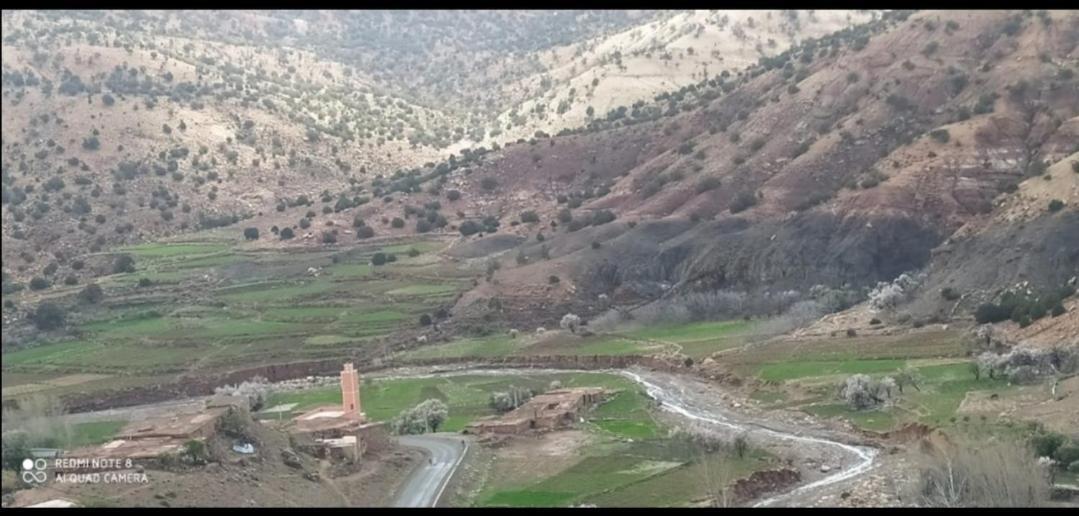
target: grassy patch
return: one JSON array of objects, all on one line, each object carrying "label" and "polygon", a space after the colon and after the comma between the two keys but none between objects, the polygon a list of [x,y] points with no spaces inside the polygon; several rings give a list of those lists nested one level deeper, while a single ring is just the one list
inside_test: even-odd
[{"label": "grassy patch", "polygon": [[116,436],[126,423],[125,421],[100,421],[76,424],[72,426],[68,441],[68,448],[74,448],[105,443],[111,440]]},{"label": "grassy patch", "polygon": [[488,357],[503,356],[511,354],[522,348],[524,344],[524,339],[512,339],[507,336],[500,335],[487,337],[458,339],[448,343],[423,347],[408,351],[400,356],[404,359],[420,359],[443,358],[471,356],[480,357]]},{"label": "grassy patch", "polygon": [[820,417],[829,418],[839,416],[844,418],[859,427],[874,431],[886,431],[896,427],[896,417],[891,411],[879,410],[857,411],[851,409],[844,404],[835,403],[831,404],[818,404],[806,406],[802,409]]},{"label": "grassy patch", "polygon": [[422,296],[438,294],[444,294],[451,293],[457,290],[457,286],[444,284],[416,284],[388,291],[386,294],[393,296]]},{"label": "grassy patch", "polygon": [[810,361],[786,362],[765,365],[760,368],[758,375],[762,379],[772,381],[782,381],[798,378],[861,373],[868,374],[890,372],[901,369],[905,364],[905,360],[884,359],[886,360]]}]

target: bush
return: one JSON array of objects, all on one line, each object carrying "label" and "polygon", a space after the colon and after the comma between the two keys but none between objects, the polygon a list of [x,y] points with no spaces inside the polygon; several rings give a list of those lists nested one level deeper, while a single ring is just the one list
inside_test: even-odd
[{"label": "bush", "polygon": [[551,275],[548,279],[548,283],[552,285],[554,285],[560,283],[560,279],[559,277],[555,275]]},{"label": "bush", "polygon": [[279,236],[281,240],[288,240],[294,238],[294,232],[291,228],[287,227],[280,230]]},{"label": "bush", "polygon": [[941,294],[942,298],[949,301],[953,301],[959,299],[962,295],[951,287],[946,287],[941,290]]},{"label": "bush", "polygon": [[978,306],[975,312],[975,321],[981,324],[1000,322],[1008,319],[1011,315],[1011,311],[1004,307],[990,303],[985,303]]},{"label": "bush", "polygon": [[301,218],[298,224],[301,229],[308,229],[311,225],[310,219],[306,218]]},{"label": "bush", "polygon": [[90,304],[96,304],[104,298],[104,293],[100,286],[96,284],[88,284],[79,294],[78,298],[83,302]]},{"label": "bush", "polygon": [[380,266],[385,264],[387,260],[386,254],[382,252],[377,252],[373,254],[371,262],[373,266]]},{"label": "bush", "polygon": [[365,239],[373,237],[375,233],[372,227],[364,225],[360,227],[356,230],[357,239]]},{"label": "bush", "polygon": [[244,229],[243,235],[246,240],[257,240],[259,237],[259,230],[253,226],[248,228]]},{"label": "bush", "polygon": [[1065,204],[1060,200],[1054,199],[1049,202],[1048,208],[1049,212],[1055,213],[1063,209]]},{"label": "bush", "polygon": [[701,193],[715,189],[721,186],[721,182],[720,178],[714,176],[710,176],[703,179],[697,184],[696,189],[697,193]]},{"label": "bush", "polygon": [[469,236],[480,232],[482,228],[479,224],[471,220],[469,220],[462,223],[459,227],[460,233],[464,236]]},{"label": "bush", "polygon": [[1031,445],[1037,457],[1052,457],[1057,451],[1065,443],[1066,439],[1063,435],[1050,432],[1036,436],[1031,439]]},{"label": "bush", "polygon": [[426,314],[422,314],[419,318],[419,324],[422,326],[430,326],[432,323],[432,319],[430,315],[425,313]]},{"label": "bush", "polygon": [[1079,461],[1079,444],[1071,443],[1071,444],[1059,446],[1051,457],[1059,463],[1065,465]]},{"label": "bush", "polygon": [[950,139],[950,132],[946,129],[938,129],[930,132],[929,136],[939,143],[943,144],[948,142]]},{"label": "bush", "polygon": [[34,312],[30,315],[30,319],[38,330],[47,331],[59,328],[64,324],[66,316],[66,311],[57,304],[50,302],[44,302],[37,307]]},{"label": "bush", "polygon": [[392,219],[391,223],[391,227],[396,228],[403,228],[405,224],[405,222],[402,218],[398,217],[396,217]]},{"label": "bush", "polygon": [[757,197],[752,193],[743,191],[737,194],[732,201],[730,207],[730,213],[739,213],[757,204]]},{"label": "bush", "polygon": [[127,254],[123,254],[116,259],[113,265],[113,273],[131,273],[135,272],[135,261],[133,256]]},{"label": "bush", "polygon": [[597,226],[611,222],[615,220],[616,218],[615,214],[609,210],[600,210],[593,213],[592,221],[592,225]]},{"label": "bush", "polygon": [[413,247],[414,248],[410,248],[407,252],[408,257],[416,257],[420,255],[421,254],[419,250]]},{"label": "bush", "polygon": [[520,218],[521,222],[528,223],[538,223],[540,220],[538,215],[535,211],[529,210],[521,213]]},{"label": "bush", "polygon": [[447,199],[450,201],[456,201],[460,199],[461,197],[461,192],[457,190],[450,190],[448,191],[447,192]]},{"label": "bush", "polygon": [[486,177],[481,180],[481,186],[484,190],[491,191],[497,188],[498,182],[495,178],[491,177]]},{"label": "bush", "polygon": [[31,290],[43,290],[51,286],[50,282],[44,278],[40,277],[33,277],[29,283]]},{"label": "bush", "polygon": [[322,243],[327,244],[335,244],[337,241],[337,231],[324,231],[321,235],[321,239]]}]

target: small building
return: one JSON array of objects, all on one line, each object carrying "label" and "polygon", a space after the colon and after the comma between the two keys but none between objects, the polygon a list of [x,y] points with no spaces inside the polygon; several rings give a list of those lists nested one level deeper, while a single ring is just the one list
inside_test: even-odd
[{"label": "small building", "polygon": [[501,416],[482,419],[474,422],[466,427],[465,433],[478,434],[488,433],[499,434],[518,434],[531,430],[553,430],[569,426],[578,421],[584,412],[602,401],[607,391],[601,388],[571,388],[569,389],[557,389],[535,396],[519,407]]},{"label": "small building", "polygon": [[352,461],[359,459],[367,451],[369,442],[378,438],[385,430],[383,423],[367,423],[365,414],[362,410],[359,375],[352,363],[345,363],[341,373],[342,405],[321,406],[305,412],[294,418],[291,423],[290,433],[308,441],[306,446],[314,455],[327,458],[346,459]]}]

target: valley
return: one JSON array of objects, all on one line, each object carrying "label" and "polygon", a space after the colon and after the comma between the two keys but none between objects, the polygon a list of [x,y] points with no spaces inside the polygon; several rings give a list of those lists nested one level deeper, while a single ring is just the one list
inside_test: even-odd
[{"label": "valley", "polygon": [[[228,11],[3,11],[3,311],[4,505],[161,506],[685,507],[1074,506],[1079,487],[1079,80],[1079,25],[1074,11]],[[100,485],[35,484],[23,459],[126,454],[152,482],[112,491]],[[244,486],[241,498],[220,487],[221,476]],[[957,480],[970,486],[958,493],[940,487]]]}]

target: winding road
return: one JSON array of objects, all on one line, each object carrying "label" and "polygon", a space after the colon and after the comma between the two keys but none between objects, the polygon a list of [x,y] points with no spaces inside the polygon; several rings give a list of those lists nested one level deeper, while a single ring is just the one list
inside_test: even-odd
[{"label": "winding road", "polygon": [[[826,473],[803,469],[805,483],[790,490],[756,502],[754,506],[787,505],[807,505],[815,501],[826,488],[834,489],[844,482],[858,477],[876,466],[879,450],[847,443],[859,440],[814,425],[782,420],[764,413],[750,413],[724,401],[724,393],[716,386],[688,376],[639,369],[579,371],[563,369],[477,368],[474,364],[402,369],[372,373],[371,378],[406,378],[461,375],[543,374],[577,372],[599,372],[622,375],[642,386],[648,394],[659,403],[659,409],[669,412],[705,431],[742,436],[755,446],[778,452],[783,455],[830,465]],[[397,507],[436,507],[468,449],[468,442],[455,434],[442,433],[399,437],[400,444],[424,449],[431,461],[420,464],[409,476],[393,504]],[[177,410],[186,406],[199,406],[203,398],[190,399],[119,409],[67,415],[72,423],[121,418],[131,419]]]},{"label": "winding road", "polygon": [[411,474],[397,496],[394,507],[436,507],[445,489],[468,449],[468,442],[456,434],[429,434],[421,435],[402,436],[397,439],[402,445],[424,449],[429,457],[428,462],[420,464]]},{"label": "winding road", "polygon": [[[787,491],[756,502],[753,507],[790,504],[800,505],[806,500],[797,500],[801,496],[813,497],[813,492],[856,477],[872,469],[878,453],[876,449],[839,442],[840,436],[829,437],[827,431],[806,426],[791,427],[778,421],[768,421],[727,409],[708,385],[700,381],[666,373],[649,372],[641,370],[596,371],[623,375],[644,387],[649,396],[658,401],[661,409],[716,430],[743,436],[755,445],[773,449],[785,449],[790,455],[839,464],[832,473],[815,478],[810,474],[809,482]],[[449,438],[431,435],[400,437],[402,444],[424,448],[434,457],[434,463],[421,465],[412,475],[399,495],[395,505],[402,507],[434,507],[460,462],[467,445],[462,446],[459,438]],[[489,374],[493,375],[558,373],[575,372],[570,370],[540,369],[470,369],[464,367],[454,370],[440,370],[435,373],[390,374],[386,378]]]}]

